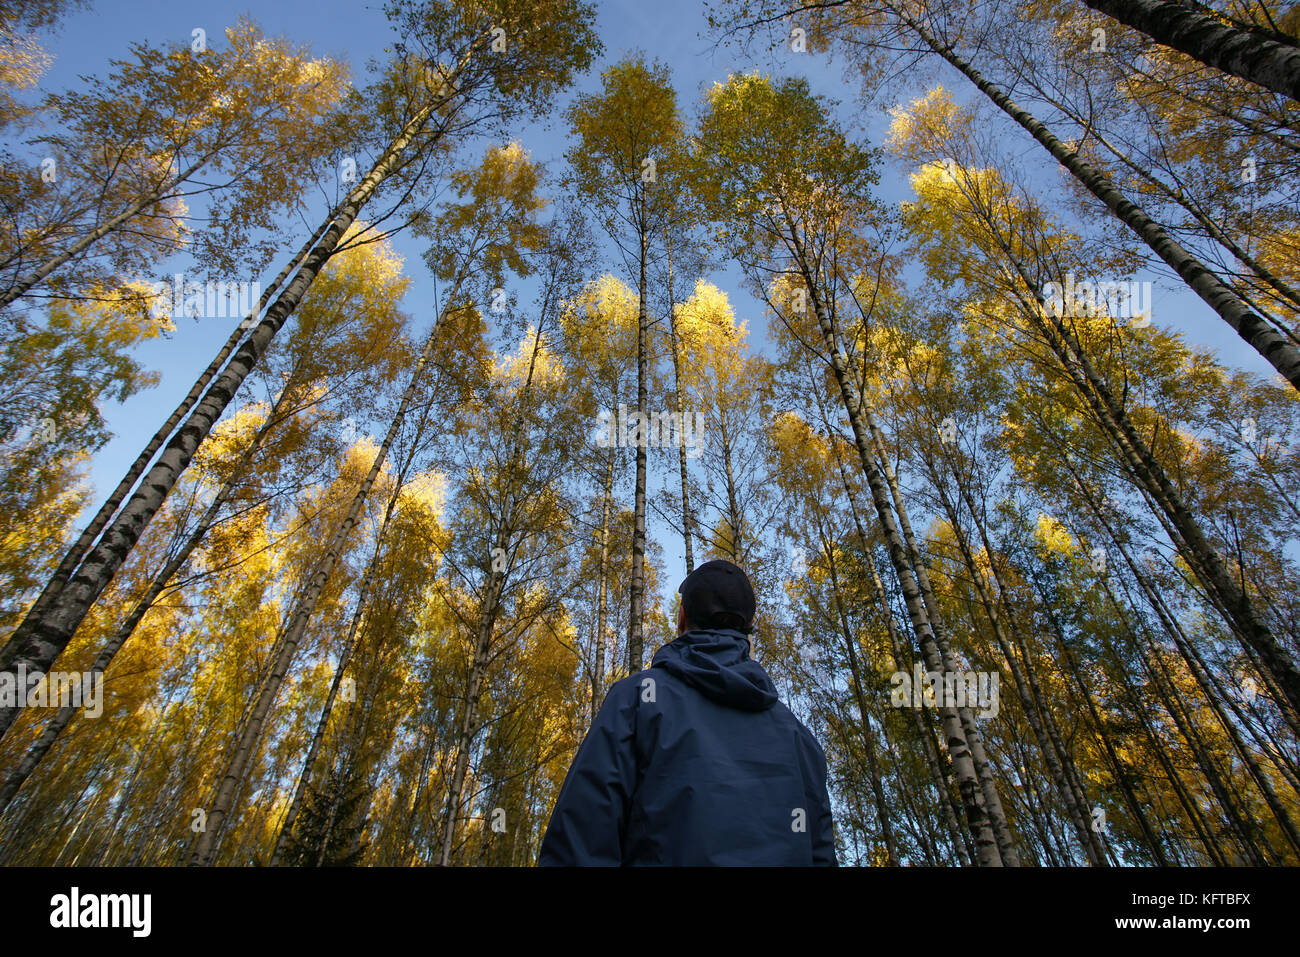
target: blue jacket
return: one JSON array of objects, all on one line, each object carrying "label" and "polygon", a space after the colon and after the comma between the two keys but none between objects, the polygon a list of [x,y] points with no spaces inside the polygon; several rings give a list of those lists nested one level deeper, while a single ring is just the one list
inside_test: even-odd
[{"label": "blue jacket", "polygon": [[836,865],[825,755],[811,733],[778,699],[775,687],[761,666],[750,658],[747,636],[734,630],[693,630],[661,648],[648,669],[616,682],[610,689],[566,776],[541,846],[540,865]]}]

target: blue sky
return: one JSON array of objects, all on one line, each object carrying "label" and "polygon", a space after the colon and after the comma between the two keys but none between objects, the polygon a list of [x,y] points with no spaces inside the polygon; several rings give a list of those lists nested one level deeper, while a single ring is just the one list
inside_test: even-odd
[{"label": "blue sky", "polygon": [[[42,39],[55,61],[40,83],[42,92],[78,86],[77,76],[107,73],[109,58],[126,54],[130,42],[187,43],[195,26],[206,30],[211,45],[220,44],[222,30],[245,14],[268,32],[351,64],[355,84],[364,84],[368,60],[381,58],[394,35],[378,6],[338,0],[280,0],[255,7],[237,4],[175,0],[168,2],[99,3],[71,14],[57,32]],[[692,114],[706,86],[736,70],[807,74],[815,91],[841,99],[841,117],[869,139],[878,142],[885,123],[878,110],[867,112],[854,105],[853,90],[842,77],[842,65],[808,54],[781,53],[747,57],[735,48],[717,47],[708,36],[704,8],[695,0],[656,0],[652,2],[600,2],[597,27],[605,45],[605,55],[552,112],[555,118],[572,92],[598,90],[600,69],[638,50],[671,66],[682,106]],[[183,395],[238,320],[181,320],[174,337],[139,348],[140,361],[163,376],[160,386],[104,411],[115,436],[93,461],[94,505],[109,490],[158,423]],[[1225,364],[1269,373],[1267,365],[1190,292],[1167,285],[1156,287],[1154,302],[1155,323],[1180,328],[1190,341],[1218,348]],[[406,258],[414,283],[404,305],[422,328],[431,314],[432,287],[419,256],[422,245],[400,236],[393,245]],[[566,135],[561,121],[519,129],[519,139],[536,159],[547,163],[558,173]],[[730,294],[738,315],[761,341],[766,320],[760,305],[744,292],[738,271],[727,269],[708,278]],[[651,534],[663,544],[668,598],[684,571],[680,541],[652,523]],[[1008,127],[1008,143],[1021,136],[1025,166],[1050,181],[1057,167],[1026,135]],[[879,193],[892,201],[910,193],[904,169],[886,168]],[[947,71],[941,79],[963,98],[969,94],[961,78]],[[606,267],[618,272],[620,261],[612,247],[606,255]],[[265,275],[257,278],[265,284],[283,262],[283,258]],[[185,269],[183,258],[160,273]],[[652,493],[664,477],[652,476]],[[301,242],[301,231],[289,248]]]},{"label": "blue sky", "polygon": [[[111,58],[125,56],[131,42],[188,44],[194,27],[204,28],[211,46],[222,44],[221,31],[243,15],[255,20],[268,35],[281,36],[350,65],[355,85],[364,84],[369,61],[382,58],[394,35],[379,5],[325,0],[289,0],[251,8],[238,4],[178,2],[101,3],[70,15],[56,34],[44,38],[44,46],[56,59],[39,84],[44,92],[80,86],[79,76],[105,75]],[[613,3],[599,6],[598,29],[605,46],[604,55],[563,99],[551,115],[556,118],[571,95],[600,89],[600,71],[630,53],[642,52],[671,66],[682,108],[692,113],[705,88],[733,71],[759,68],[769,72],[805,72],[819,91],[842,96],[838,70],[810,56],[787,53],[782,62],[745,58],[702,37],[708,27],[701,4],[688,0],[667,0],[651,4]],[[104,410],[115,437],[93,460],[94,507],[114,484],[166,414],[179,401],[239,320],[177,319],[178,332],[169,339],[146,344],[135,352],[146,367],[162,374],[161,385]],[[413,282],[404,304],[422,329],[431,315],[432,285],[420,257],[424,243],[399,234],[392,244],[406,259]],[[533,157],[558,175],[568,141],[562,121],[520,126],[518,137]],[[761,337],[766,322],[760,305],[744,292],[738,271],[730,270],[709,278],[730,293],[738,315]],[[663,544],[668,599],[685,572],[681,540],[652,521],[649,533]],[[161,274],[185,271],[187,259],[178,256]],[[617,272],[620,260],[610,247],[605,266]],[[254,277],[265,284],[284,261],[282,257],[264,276]],[[651,475],[651,495],[663,477]],[[289,248],[296,248],[304,233],[301,229]]]}]

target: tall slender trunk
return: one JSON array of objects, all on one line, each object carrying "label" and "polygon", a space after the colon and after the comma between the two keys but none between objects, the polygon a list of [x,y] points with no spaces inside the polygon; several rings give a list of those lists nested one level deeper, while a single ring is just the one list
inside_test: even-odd
[{"label": "tall slender trunk", "polygon": [[1088,6],[1147,35],[1162,44],[1190,56],[1211,67],[1252,82],[1300,102],[1300,50],[1294,40],[1276,32],[1228,24],[1184,3],[1171,0],[1083,0]]},{"label": "tall slender trunk", "polygon": [[[476,730],[478,700],[489,661],[489,652],[509,568],[497,569],[494,562],[490,567],[488,582],[479,611],[473,654],[455,750],[456,758],[449,789],[447,808],[438,859],[439,866],[450,866],[463,789]],[[517,475],[524,458],[525,432],[528,426],[530,396],[542,338],[543,322],[538,320],[527,374],[521,392],[515,432],[508,460],[508,473],[512,478]],[[508,554],[518,523],[515,511],[520,489],[508,484],[491,554]]]},{"label": "tall slender trunk", "polygon": [[615,447],[612,443],[608,449],[602,497],[601,515],[599,576],[598,587],[595,652],[593,666],[591,701],[591,713],[593,722],[603,696],[605,676],[606,634],[607,630],[609,562],[609,531],[615,451]]},{"label": "tall slender trunk", "polygon": [[[836,323],[823,306],[820,287],[813,274],[796,229],[791,222],[789,238],[807,288],[851,426],[862,469],[870,487],[880,526],[903,593],[909,616],[928,671],[944,671],[944,664],[908,556],[893,516],[886,488],[871,448],[871,440],[862,416],[864,406],[839,345],[841,335]],[[968,825],[976,842],[976,859],[981,866],[999,866],[1003,863],[994,831],[983,802],[980,784],[958,710],[946,701],[938,708],[953,766],[956,773]]]},{"label": "tall slender trunk", "polygon": [[[476,733],[477,703],[487,666],[492,635],[498,611],[503,572],[492,571],[479,616],[465,699],[456,740],[456,759],[449,790],[447,811],[438,856],[438,865],[449,866],[454,845],[455,830],[459,819],[459,807],[469,764],[470,750]],[[496,547],[504,548],[505,535],[498,535]]]},{"label": "tall slender trunk", "polygon": [[827,541],[827,550],[831,587],[838,621],[847,652],[854,698],[859,710],[859,729],[862,735],[865,759],[882,840],[885,844],[888,861],[891,866],[899,866],[899,858],[887,801],[879,769],[876,740],[870,724],[870,712],[862,683],[862,674],[857,655],[856,642],[852,632],[844,605],[833,543]]},{"label": "tall slender trunk", "polygon": [[[886,443],[868,404],[862,401],[861,412],[887,484],[910,560],[933,631],[935,642],[943,662],[945,673],[958,672],[957,661],[951,650],[926,564],[917,544],[895,472],[889,460]],[[980,783],[986,809],[993,827],[1002,860],[1007,866],[1019,866],[1018,858],[992,770],[983,745],[983,736],[968,705],[957,708]]]},{"label": "tall slender trunk", "polygon": [[269,866],[280,866],[311,780],[312,772],[342,681],[355,651],[357,635],[381,555],[384,541],[402,485],[400,478],[387,504],[384,518],[377,534],[374,549],[358,590],[356,604],[327,695],[306,752],[290,804],[282,821]]},{"label": "tall slender trunk", "polygon": [[[1044,728],[1024,674],[1012,649],[1012,641],[991,597],[956,509],[929,454],[923,450],[922,456],[949,520],[961,555],[966,564],[979,601],[993,631],[995,640],[1010,669],[1025,717],[1030,726],[1058,795],[1064,804],[1071,824],[1090,864],[1094,866],[1106,865],[1105,851],[1089,826],[1089,820],[1070,785],[1058,755]],[[961,480],[958,474],[956,480],[960,486]]]},{"label": "tall slender trunk", "polygon": [[[93,860],[93,866],[103,866],[122,821],[128,806],[134,807],[137,793],[146,763],[146,756],[152,757],[155,752],[155,745],[164,726],[167,715],[166,709],[161,709],[151,722],[149,731],[142,744],[136,751],[134,765],[127,786],[118,796],[118,800],[111,824]],[[181,703],[187,698],[192,686],[186,690]]]},{"label": "tall slender trunk", "polygon": [[[1164,772],[1166,778],[1211,860],[1217,866],[1225,866],[1235,863],[1226,857],[1217,837],[1208,831],[1200,804],[1189,791],[1178,768],[1172,762],[1167,748],[1168,730],[1155,728],[1150,717],[1151,707],[1139,697],[1130,674],[1131,666],[1117,654],[1109,641],[1103,637],[1102,643],[1120,678],[1122,688],[1141,726],[1151,750]],[[1168,701],[1156,679],[1150,672],[1149,660],[1143,657],[1142,666],[1163,707],[1169,712]]]},{"label": "tall slender trunk", "polygon": [[[1242,817],[1233,794],[1225,784],[1205,743],[1165,666],[1160,650],[1140,640],[1125,608],[1115,593],[1108,576],[1102,575],[1099,580],[1100,586],[1123,629],[1130,647],[1140,660],[1153,688],[1191,752],[1195,761],[1252,864],[1259,866],[1267,863],[1250,832],[1250,827]],[[1127,662],[1112,651],[1117,667],[1125,670]],[[1153,747],[1162,747],[1163,743],[1153,740]],[[1111,643],[1102,638],[1109,651]]]},{"label": "tall slender trunk", "polygon": [[[174,790],[168,790],[173,777],[182,783],[188,780],[196,762],[197,747],[189,747],[191,734],[187,733],[181,737],[181,758],[168,764],[167,773],[157,787],[153,798],[148,808],[141,817],[142,835],[133,842],[125,864],[129,867],[139,866],[147,859],[154,863],[165,863],[149,856],[157,844],[167,844],[166,827],[175,824],[175,817],[168,815],[168,806],[181,806],[179,797]],[[196,715],[203,715],[220,683],[211,681],[200,704],[192,711]],[[183,816],[184,826],[189,824],[190,817]]]},{"label": "tall slender trunk", "polygon": [[[1268,268],[1233,238],[1196,201],[1181,190],[1172,188],[1162,179],[1151,172],[1149,165],[1135,159],[1094,128],[1091,132],[1104,147],[1129,170],[1167,199],[1182,208],[1206,233],[1208,237],[1244,265],[1274,294],[1289,301],[1292,307],[1300,307],[1300,292]],[[1088,118],[1077,113],[1054,97],[1049,101],[1081,125],[1088,124]],[[1282,323],[1274,322],[1279,331],[1296,343],[1300,343],[1300,337]]]},{"label": "tall slender trunk", "polygon": [[372,578],[377,561],[373,558],[367,569],[363,585],[335,671],[299,773],[291,801],[278,830],[278,834],[269,864],[280,867],[312,779],[312,773],[347,667],[353,656],[357,633],[364,608],[364,598]]},{"label": "tall slender trunk", "polygon": [[[936,53],[965,76],[993,102],[1036,140],[1087,189],[1100,200],[1172,269],[1226,322],[1294,387],[1300,390],[1300,350],[1267,321],[1250,310],[1233,290],[1219,279],[1209,267],[1185,249],[1162,227],[1122,194],[1105,174],[1070,150],[1044,125],[1010,99],[1002,89],[988,80],[949,46],[936,38],[893,0],[883,0],[884,5]],[[1141,0],[1116,0],[1123,3],[1135,3]]]},{"label": "tall slender trunk", "polygon": [[280,864],[310,784],[312,772],[345,672],[355,651],[357,635],[382,552],[383,544],[399,499],[426,428],[433,403],[432,399],[424,405],[417,430],[397,475],[386,505],[383,519],[376,535],[374,550],[359,587],[356,604],[330,687],[306,754],[290,805],[282,821],[270,864],[275,867]]},{"label": "tall slender trunk", "polygon": [[[921,862],[926,866],[938,866],[942,863],[937,839],[932,830],[935,826],[934,814],[927,808],[924,814],[920,811],[908,777],[899,758],[900,744],[891,739],[886,725],[883,743],[883,752],[891,767],[891,778],[895,783],[903,809],[901,824],[902,829],[908,832],[920,850]],[[954,846],[958,846],[962,843],[957,835]],[[946,807],[948,803],[941,800],[940,805]]]},{"label": "tall slender trunk", "polygon": [[[229,477],[222,485],[183,544],[153,578],[144,595],[135,603],[130,613],[96,657],[85,680],[94,680],[95,676],[103,674],[173,577],[185,563],[215,523],[220,510],[238,486],[240,478],[269,433],[278,423],[278,418],[289,392],[285,387],[277,396],[265,420],[241,454]],[[0,814],[5,810],[25,781],[44,758],[58,737],[71,721],[77,709],[67,704],[57,713],[0,788]]]},{"label": "tall slender trunk", "polygon": [[353,496],[348,512],[336,528],[323,557],[302,592],[294,603],[280,638],[280,648],[257,696],[225,775],[208,812],[206,829],[197,841],[191,863],[205,865],[213,862],[220,836],[233,805],[234,795],[261,738],[261,731],[318,601],[343,550],[413,400],[433,354],[441,318],[441,313],[430,331],[397,410],[364,480]]},{"label": "tall slender trunk", "polygon": [[1086,810],[1088,806],[1087,798],[1070,751],[1063,739],[1052,710],[1044,699],[1033,657],[1018,622],[1008,583],[1005,579],[985,524],[968,487],[961,479],[960,471],[954,466],[955,483],[962,500],[971,516],[982,545],[989,558],[990,571],[997,590],[998,599],[1005,610],[1012,644],[1018,650],[1027,688],[1032,700],[1032,705],[1051,744],[1069,792],[1081,815],[1093,853],[1099,859],[1093,862],[1099,865],[1106,865],[1110,855],[1109,848],[1091,827]]},{"label": "tall slender trunk", "polygon": [[420,750],[420,759],[416,774],[414,786],[411,790],[410,806],[405,816],[405,825],[398,841],[399,850],[397,856],[397,862],[404,865],[409,862],[412,841],[416,826],[416,821],[423,804],[428,787],[436,734],[430,732],[428,741],[422,743]]},{"label": "tall slender trunk", "polygon": [[[960,811],[948,785],[942,757],[935,746],[926,714],[922,709],[909,708],[917,735],[925,754],[925,762],[930,773],[949,833],[950,840],[963,865],[969,865],[974,855],[974,846],[969,835],[962,831],[959,824]],[[837,447],[834,452],[842,484],[861,546],[869,575],[868,580],[871,600],[880,611],[885,623],[896,672],[905,672],[902,646],[881,578],[871,551],[870,541],[865,530],[843,460]]]},{"label": "tall slender trunk", "polygon": [[[906,709],[912,716],[915,730],[925,755],[925,759],[948,832],[949,839],[961,864],[965,866],[971,865],[977,855],[972,835],[960,827],[961,808],[948,782],[948,770],[931,729],[932,725],[928,707]],[[874,598],[885,614],[895,672],[905,672],[906,668],[901,639],[894,624],[892,612],[888,606],[883,584],[873,556],[868,550],[865,554]]]},{"label": "tall slender trunk", "polygon": [[[246,332],[291,272],[301,264],[342,206],[335,208],[262,293],[256,306],[232,333],[183,399],[145,445],[112,492],[63,557],[25,617],[37,620],[46,613],[89,550],[97,537],[112,518],[145,469],[181,420],[199,399],[213,378],[244,336]],[[17,650],[21,626],[0,650],[0,668],[7,667],[10,656]]]},{"label": "tall slender trunk", "polygon": [[742,531],[741,524],[742,520],[738,503],[732,460],[732,443],[725,424],[719,414],[719,434],[721,438],[727,501],[727,519],[729,527],[728,548],[730,559],[734,562],[740,558],[741,552],[740,540]]},{"label": "tall slender trunk", "polygon": [[1109,432],[1135,475],[1149,491],[1177,531],[1194,572],[1208,593],[1215,598],[1242,641],[1252,647],[1281,688],[1292,711],[1300,715],[1300,671],[1259,614],[1249,596],[1232,577],[1222,557],[1209,541],[1146,444],[1137,433],[1123,408],[1104,384],[1077,342],[1059,325],[1057,330],[1072,355],[1064,355],[1058,344],[1053,343],[1072,378],[1086,379],[1085,395],[1105,430]]},{"label": "tall slender trunk", "polygon": [[[16,649],[3,669],[12,672],[25,665],[30,672],[44,673],[68,643],[93,603],[106,587],[190,461],[200,442],[205,438],[332,253],[344,233],[399,160],[408,145],[426,125],[436,106],[437,98],[416,113],[362,181],[288,286],[240,348],[167,446],[136,492],[64,589],[56,606],[34,623],[29,615],[15,634]],[[16,716],[17,707],[4,707],[0,709],[0,734],[7,730]]]},{"label": "tall slender trunk", "polygon": [[1054,825],[1056,820],[1045,810],[1050,803],[1043,790],[1040,780],[1037,775],[1029,774],[1025,770],[1032,762],[1021,740],[1017,739],[1014,743],[1021,766],[1017,771],[1019,779],[1018,786],[1023,794],[1028,811],[1027,817],[1028,827],[1022,827],[1022,834],[1028,831],[1037,836],[1041,856],[1031,839],[1023,845],[1029,852],[1031,866],[1042,864],[1051,867],[1064,867],[1063,861],[1074,862],[1067,849],[1069,841],[1063,840]]},{"label": "tall slender trunk", "polygon": [[[1093,692],[1085,682],[1071,645],[1041,583],[1032,571],[1027,576],[1034,586],[1042,602],[1042,610],[1049,624],[1065,669],[1077,688],[1111,770],[1113,780],[1120,791],[1125,804],[1137,823],[1157,864],[1168,867],[1168,860],[1160,838],[1155,833],[1129,778],[1129,772],[1120,758],[1097,708]],[[1164,760],[1164,753],[1158,749],[1160,759]],[[1172,769],[1167,767],[1166,771],[1172,775]]]},{"label": "tall slender trunk", "polygon": [[[1300,833],[1276,793],[1268,776],[1261,767],[1253,751],[1241,737],[1239,727],[1246,723],[1238,713],[1236,722],[1226,714],[1223,705],[1224,700],[1231,702],[1201,658],[1192,640],[1185,633],[1177,620],[1167,609],[1162,598],[1143,573],[1083,481],[1067,461],[1066,466],[1093,514],[1126,564],[1151,608],[1172,640],[1215,715],[1221,729],[1246,767],[1292,849],[1300,855]],[[1286,769],[1280,768],[1285,778]]]},{"label": "tall slender trunk", "polygon": [[[1265,866],[1278,861],[1276,853],[1265,839],[1261,848],[1258,823],[1245,817],[1234,792],[1225,781],[1171,676],[1158,650],[1141,650],[1141,654],[1147,675],[1180,734],[1191,751],[1195,762],[1219,805],[1248,860],[1254,866]],[[1124,617],[1131,641],[1136,645],[1137,637]]]},{"label": "tall slender trunk", "polygon": [[627,651],[629,675],[641,671],[643,655],[644,617],[647,458],[648,452],[647,436],[648,366],[647,319],[647,240],[644,222],[640,231],[637,369],[638,373],[638,392],[637,409],[640,414],[636,455],[636,467],[630,587],[630,602]]},{"label": "tall slender trunk", "polygon": [[987,224],[992,238],[1007,259],[1009,281],[1018,277],[1024,288],[1013,289],[1030,321],[1037,327],[1102,430],[1110,438],[1142,490],[1158,505],[1156,511],[1167,519],[1171,537],[1211,600],[1243,643],[1261,660],[1269,677],[1281,691],[1280,707],[1289,706],[1293,715],[1300,715],[1300,670],[1261,617],[1250,598],[1229,572],[1225,561],[1208,539],[1147,445],[1135,429],[1122,403],[1116,399],[1069,328],[1046,307],[1045,299],[1006,237],[1002,236],[990,212],[972,201],[972,208]]},{"label": "tall slender trunk", "polygon": [[688,467],[685,443],[685,408],[683,392],[676,305],[674,295],[672,257],[670,240],[668,258],[668,288],[670,347],[673,363],[675,404],[678,421],[684,424],[679,429],[678,453],[680,478],[681,482],[683,534],[685,549],[685,567],[688,574],[695,568],[693,549],[693,531],[688,480]]}]

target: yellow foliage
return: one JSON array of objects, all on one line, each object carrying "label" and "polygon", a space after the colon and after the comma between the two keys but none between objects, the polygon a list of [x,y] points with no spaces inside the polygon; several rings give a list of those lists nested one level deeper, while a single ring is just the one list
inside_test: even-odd
[{"label": "yellow foliage", "polygon": [[589,283],[579,296],[567,302],[561,317],[561,325],[567,337],[590,336],[596,341],[592,344],[603,342],[619,342],[635,336],[637,331],[639,299],[635,291],[613,274],[606,273]]},{"label": "yellow foliage", "polygon": [[729,344],[738,343],[747,336],[747,328],[743,321],[737,326],[734,313],[726,293],[713,284],[703,280],[697,280],[692,298],[677,306],[676,316],[678,336],[688,348],[695,348],[711,339],[716,339]]},{"label": "yellow foliage", "polygon": [[265,422],[270,411],[270,405],[264,402],[249,402],[215,425],[208,438],[195,453],[193,464],[204,473],[211,472],[224,478],[235,465],[239,457]]},{"label": "yellow foliage", "polygon": [[971,113],[956,103],[942,86],[938,86],[922,97],[915,99],[906,107],[895,107],[890,110],[892,121],[886,137],[886,145],[889,150],[902,158],[920,163],[926,155],[933,155],[935,144],[968,134],[971,123]]},{"label": "yellow foliage", "polygon": [[493,376],[510,388],[521,389],[528,384],[533,388],[546,388],[561,384],[565,380],[566,371],[560,359],[550,348],[549,337],[544,334],[539,336],[536,326],[529,324],[519,343],[517,351],[497,357],[493,371]]},{"label": "yellow foliage", "polygon": [[346,449],[341,470],[343,475],[358,478],[365,476],[369,471],[379,451],[379,444],[370,435],[362,435]]},{"label": "yellow foliage", "polygon": [[1047,513],[1039,513],[1034,532],[1035,538],[1046,551],[1062,555],[1074,555],[1077,551],[1077,544],[1065,525]]},{"label": "yellow foliage", "polygon": [[399,495],[398,506],[404,510],[417,509],[422,513],[436,519],[441,513],[446,501],[446,476],[438,472],[422,472],[407,480]]}]

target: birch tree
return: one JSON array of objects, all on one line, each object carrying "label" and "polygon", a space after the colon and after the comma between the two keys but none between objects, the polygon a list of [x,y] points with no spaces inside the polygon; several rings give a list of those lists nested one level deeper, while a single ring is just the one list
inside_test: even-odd
[{"label": "birch tree", "polygon": [[[602,95],[580,96],[565,114],[578,141],[567,155],[574,191],[602,211],[598,218],[623,255],[628,271],[635,276],[638,300],[637,410],[641,422],[647,422],[651,357],[649,334],[647,272],[656,238],[662,233],[672,202],[670,184],[675,162],[679,162],[683,128],[667,69],[638,59],[619,62],[604,73]],[[637,444],[634,495],[635,530],[632,545],[628,639],[629,668],[640,671],[643,656],[645,599],[645,536],[648,452],[644,439]]]},{"label": "birch tree", "polygon": [[[876,178],[871,154],[846,140],[831,124],[823,108],[798,79],[772,83],[756,76],[738,77],[715,87],[700,128],[701,174],[716,216],[728,232],[728,249],[742,261],[765,295],[768,285],[795,274],[806,308],[798,310],[796,296],[779,304],[782,315],[803,314],[805,326],[813,316],[820,354],[839,391],[894,568],[904,593],[913,628],[929,670],[955,670],[955,660],[942,654],[919,583],[914,550],[904,545],[863,403],[846,353],[828,282],[833,276],[823,258],[837,231],[860,227],[870,210],[868,187]],[[940,708],[948,749],[960,783],[967,824],[975,838],[980,864],[997,866],[1004,862],[985,801],[992,781],[980,780],[967,738],[972,722],[967,708],[965,718],[949,703]]]},{"label": "birch tree", "polygon": [[[58,655],[190,461],[196,449],[303,295],[349,226],[417,139],[438,143],[454,123],[459,134],[469,125],[526,108],[536,111],[568,81],[571,70],[582,67],[598,46],[589,31],[589,9],[566,2],[524,9],[512,0],[502,0],[491,9],[434,4],[394,10],[413,31],[429,70],[424,99],[412,115],[403,117],[399,132],[349,196],[342,209],[290,281],[165,448],[140,485],[59,595],[58,605],[34,621],[29,616],[10,639],[2,655],[6,671],[22,665],[43,673]],[[520,41],[503,56],[492,54],[492,29],[504,24]],[[13,722],[13,708],[0,710],[0,731]]]}]

